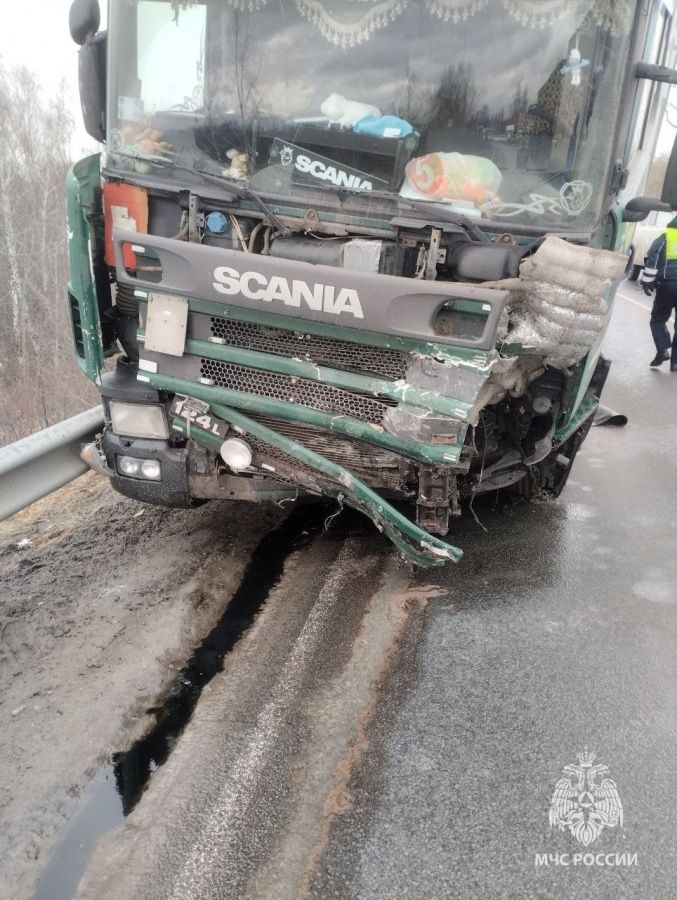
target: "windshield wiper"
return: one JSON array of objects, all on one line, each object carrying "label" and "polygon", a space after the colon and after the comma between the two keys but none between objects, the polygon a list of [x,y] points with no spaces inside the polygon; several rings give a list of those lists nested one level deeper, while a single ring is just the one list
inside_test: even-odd
[{"label": "windshield wiper", "polygon": [[290,233],[290,229],[284,225],[273,211],[258,193],[247,186],[222,176],[183,164],[169,158],[157,155],[148,155],[119,150],[111,151],[111,155],[117,155],[134,160],[144,162],[164,168],[196,174],[207,181],[232,189],[235,197],[251,200],[257,204],[262,212],[266,215],[269,221],[281,234],[286,235]]},{"label": "windshield wiper", "polygon": [[414,200],[391,192],[380,190],[363,190],[338,187],[326,184],[312,186],[312,188],[334,194],[340,194],[355,197],[361,196],[394,201],[399,205],[403,203],[413,209],[429,213],[431,206],[434,210],[436,221],[458,225],[472,238],[480,242],[492,242],[472,220],[461,214],[436,205],[436,201]]},{"label": "windshield wiper", "polygon": [[463,228],[469,236],[480,242],[491,242],[487,235],[477,226],[473,220],[463,215],[439,206],[435,205],[435,201],[427,201],[423,200],[419,201],[408,198],[398,197],[399,202],[403,202],[413,209],[430,213],[430,207],[433,207],[435,215],[438,221],[455,224]]}]

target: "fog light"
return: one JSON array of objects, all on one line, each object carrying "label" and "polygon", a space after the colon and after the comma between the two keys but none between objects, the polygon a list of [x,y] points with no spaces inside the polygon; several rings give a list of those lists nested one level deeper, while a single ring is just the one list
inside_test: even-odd
[{"label": "fog light", "polygon": [[149,480],[161,480],[161,466],[159,461],[155,460],[144,460],[141,464],[141,473],[143,477]]},{"label": "fog light", "polygon": [[118,469],[121,474],[130,477],[138,477],[139,474],[141,461],[132,457],[126,456],[120,456],[118,459]]},{"label": "fog light", "polygon": [[132,437],[158,439],[167,439],[169,435],[168,426],[164,406],[122,402],[110,400],[109,406],[113,433]]},{"label": "fog light", "polygon": [[220,450],[220,454],[223,460],[233,472],[240,472],[250,466],[253,458],[252,450],[246,442],[238,438],[229,438],[222,443]]},{"label": "fog light", "polygon": [[128,456],[117,456],[117,463],[118,471],[125,476],[139,479],[161,481],[161,465],[159,461],[152,459],[139,459]]}]

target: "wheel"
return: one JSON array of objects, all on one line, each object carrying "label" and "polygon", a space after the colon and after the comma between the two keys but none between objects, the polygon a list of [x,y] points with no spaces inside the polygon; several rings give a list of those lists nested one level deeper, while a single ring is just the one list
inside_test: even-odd
[{"label": "wheel", "polygon": [[637,281],[641,272],[643,267],[640,265],[633,265],[632,270],[628,277],[628,281]]}]

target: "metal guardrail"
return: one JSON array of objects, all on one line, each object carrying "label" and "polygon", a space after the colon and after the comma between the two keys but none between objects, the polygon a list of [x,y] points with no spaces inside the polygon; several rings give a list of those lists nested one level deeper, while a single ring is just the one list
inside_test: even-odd
[{"label": "metal guardrail", "polygon": [[0,449],[0,522],[37,500],[51,493],[88,470],[87,464],[80,459],[80,444],[91,441],[102,428],[104,421],[103,408],[96,407]]}]

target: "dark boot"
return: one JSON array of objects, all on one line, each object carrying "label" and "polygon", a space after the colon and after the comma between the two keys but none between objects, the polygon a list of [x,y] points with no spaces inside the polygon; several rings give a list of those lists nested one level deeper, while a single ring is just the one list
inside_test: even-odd
[{"label": "dark boot", "polygon": [[650,363],[650,367],[655,367],[659,366],[670,359],[670,353],[667,349],[663,351],[658,351],[653,359]]}]

